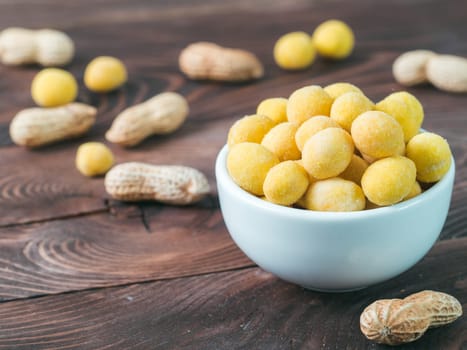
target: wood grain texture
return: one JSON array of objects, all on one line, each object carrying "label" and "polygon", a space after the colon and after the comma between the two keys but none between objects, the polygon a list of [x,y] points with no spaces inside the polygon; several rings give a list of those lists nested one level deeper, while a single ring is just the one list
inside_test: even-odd
[{"label": "wood grain texture", "polygon": [[[462,250],[467,249],[467,238],[442,242],[437,245],[424,260],[411,270],[388,282],[356,292],[335,294],[312,292],[284,282],[257,268],[121,287],[75,293],[0,304],[0,349],[64,349],[69,348],[92,349],[318,349],[387,349],[389,347],[376,345],[366,340],[359,330],[359,314],[376,298],[394,298],[404,297],[421,289],[448,290],[459,299],[465,308],[467,304],[467,272],[461,262],[465,259]],[[467,318],[462,317],[450,325],[430,330],[417,342],[398,347],[398,349],[464,349],[467,345]]]}]

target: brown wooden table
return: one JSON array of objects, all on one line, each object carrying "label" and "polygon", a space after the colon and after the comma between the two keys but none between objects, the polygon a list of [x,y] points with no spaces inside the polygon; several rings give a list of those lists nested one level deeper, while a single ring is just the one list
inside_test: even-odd
[{"label": "brown wooden table", "polygon": [[[53,27],[67,31],[75,41],[78,55],[68,68],[80,81],[79,100],[98,107],[98,121],[86,137],[31,151],[13,145],[8,134],[9,121],[19,110],[33,105],[29,92],[31,79],[40,67],[13,68],[0,65],[0,349],[353,349],[385,349],[366,340],[359,331],[359,316],[364,307],[376,299],[399,297],[424,289],[441,290],[455,295],[466,308],[467,298],[467,95],[448,94],[427,86],[408,89],[422,101],[426,112],[424,127],[447,137],[456,160],[457,174],[450,212],[440,238],[428,255],[413,268],[392,280],[357,292],[338,294],[316,293],[282,281],[255,266],[231,241],[219,210],[213,169],[215,156],[224,143],[229,126],[242,115],[254,113],[257,103],[265,97],[287,96],[295,89],[306,85],[348,81],[358,85],[375,101],[401,88],[391,76],[391,63],[400,53],[410,49],[425,48],[467,56],[467,3],[463,1],[307,1],[176,1],[89,0],[71,1],[48,0],[0,0],[0,26]],[[84,141],[101,140],[117,112],[163,91],[176,91],[186,96],[192,109],[188,121],[175,134],[149,139],[140,146],[129,150],[110,145],[118,162],[134,160],[163,164],[186,164],[205,171],[213,188],[211,196],[193,207],[174,207],[149,203],[123,204],[109,199],[104,190],[102,178],[89,179],[80,175],[73,166],[76,147]],[[274,63],[271,50],[279,35],[296,30],[311,32],[322,20],[338,17],[353,26],[357,40],[354,54],[343,62],[329,62],[319,58],[309,70],[293,73],[282,72]],[[228,46],[245,48],[255,52],[265,64],[266,76],[254,84],[229,85],[188,81],[178,72],[177,55],[188,43],[205,39]],[[130,80],[121,90],[105,95],[89,93],[82,84],[83,69],[93,56],[112,55],[122,58],[129,70]],[[449,326],[429,331],[421,340],[400,349],[467,349],[467,316]]]}]

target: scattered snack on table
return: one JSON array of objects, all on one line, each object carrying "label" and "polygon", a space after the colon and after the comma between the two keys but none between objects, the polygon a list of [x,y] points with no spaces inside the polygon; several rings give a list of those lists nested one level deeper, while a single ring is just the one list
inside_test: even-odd
[{"label": "scattered snack on table", "polygon": [[256,113],[262,115],[264,115],[268,117],[276,124],[287,121],[287,98],[269,98],[264,100],[258,105]]},{"label": "scattered snack on table", "polygon": [[94,107],[80,103],[72,103],[64,106],[52,108],[31,108],[20,111],[11,121],[9,130],[11,138],[16,144],[29,147],[36,147],[79,136],[84,135],[95,122],[96,116],[96,110]]},{"label": "scattered snack on table", "polygon": [[418,133],[424,119],[424,112],[423,107],[416,97],[409,93],[404,91],[396,92],[389,95],[381,101],[376,104],[375,109],[386,113],[394,117],[402,127],[404,134],[404,139],[407,143],[412,137]]},{"label": "scattered snack on table", "polygon": [[363,210],[365,207],[365,197],[360,186],[351,181],[345,180],[337,177],[318,181],[311,183],[309,188],[304,197],[304,203],[306,208],[310,210],[323,211],[332,211],[336,212],[355,211]]},{"label": "scattered snack on table", "polygon": [[105,175],[105,188],[107,192],[112,198],[123,201],[133,201],[152,200],[164,203],[178,205],[187,205],[198,201],[205,197],[210,191],[210,187],[207,179],[203,173],[196,169],[190,167],[174,165],[155,165],[138,162],[129,162],[116,165]]},{"label": "scattered snack on table", "polygon": [[68,104],[72,102],[76,99],[78,92],[78,85],[74,76],[70,73],[64,70],[56,68],[46,68],[37,73],[33,79],[31,86],[31,92],[32,98],[36,104],[42,107],[55,107]]},{"label": "scattered snack on table", "polygon": [[14,65],[39,64],[43,66],[63,66],[69,63],[73,59],[74,53],[74,43],[68,35],[61,31],[50,29],[31,30],[26,28],[10,27],[0,32],[0,58],[1,62],[7,65]]},{"label": "scattered snack on table", "polygon": [[255,114],[246,116],[238,120],[233,124],[229,130],[227,144],[231,147],[238,143],[246,142],[261,143],[265,135],[274,127],[275,123],[268,117],[264,115]]},{"label": "scattered snack on table", "polygon": [[364,309],[360,317],[360,328],[365,337],[380,344],[397,345],[411,342],[417,340],[424,334],[427,329],[442,326],[453,322],[462,315],[462,306],[458,300],[449,294],[428,290],[410,295],[403,299],[387,299],[377,300]]},{"label": "scattered snack on table", "polygon": [[326,128],[311,136],[305,144],[302,153],[302,159],[304,168],[316,179],[324,179],[337,176],[347,168],[351,161],[354,150],[354,144],[350,135],[344,130],[340,128]]},{"label": "scattered snack on table", "polygon": [[393,156],[378,160],[371,164],[367,169],[363,175],[361,181],[362,188],[365,195],[370,201],[380,206],[396,204],[404,199],[411,191],[416,180],[416,167],[413,161],[408,158],[401,156]]},{"label": "scattered snack on table", "polygon": [[300,159],[301,154],[295,142],[295,134],[298,128],[298,124],[290,122],[285,122],[277,125],[272,128],[264,137],[261,142],[263,146],[272,152],[278,157],[280,161],[293,160]]},{"label": "scattered snack on table", "polygon": [[425,132],[415,136],[408,142],[406,156],[415,163],[417,171],[417,180],[427,183],[437,182],[447,173],[451,165],[452,154],[449,145],[445,139],[438,135],[433,133]]},{"label": "scattered snack on table", "polygon": [[411,86],[428,82],[428,79],[426,75],[426,65],[429,60],[436,55],[433,51],[425,50],[413,50],[400,55],[394,62],[392,68],[393,75],[397,82],[405,86]]},{"label": "scattered snack on table", "polygon": [[334,100],[340,96],[346,93],[351,92],[358,92],[363,94],[363,92],[356,86],[352,84],[344,82],[337,82],[339,83],[334,83],[324,87],[324,91]]},{"label": "scattered snack on table", "polygon": [[324,129],[333,127],[340,128],[339,124],[327,116],[314,116],[302,123],[295,134],[295,141],[299,150],[302,151],[305,143],[309,138],[318,132]]},{"label": "scattered snack on table", "polygon": [[304,168],[295,161],[288,160],[280,163],[272,167],[267,174],[263,186],[264,195],[269,202],[287,206],[293,204],[299,200],[307,190],[309,183],[308,175]]},{"label": "scattered snack on table", "polygon": [[376,159],[403,154],[405,147],[403,130],[400,124],[390,115],[383,112],[375,111],[369,111],[363,113],[356,118],[352,124],[351,129],[351,134],[356,147],[361,153]]},{"label": "scattered snack on table", "polygon": [[222,47],[216,44],[208,42],[196,42],[183,49],[179,57],[179,69],[191,79],[198,80],[208,80],[232,82],[239,82],[257,79],[262,77],[264,73],[262,64],[254,54],[245,50]]},{"label": "scattered snack on table", "polygon": [[347,57],[352,53],[354,46],[354,35],[352,30],[345,22],[338,20],[329,20],[320,24],[315,30],[312,36],[313,42],[319,55],[329,58],[337,60],[343,59]]},{"label": "scattered snack on table", "polygon": [[108,56],[100,56],[95,58],[86,66],[84,74],[84,83],[89,90],[96,92],[110,92],[122,86],[127,80],[127,71],[125,66],[122,61],[117,58]]},{"label": "scattered snack on table", "polygon": [[235,183],[245,190],[256,195],[260,196],[264,195],[263,184],[269,170],[280,162],[277,156],[262,145],[248,142],[244,142],[235,145],[229,149],[229,153],[227,159],[227,168],[231,177]]},{"label": "scattered snack on table", "polygon": [[273,52],[275,61],[280,68],[288,70],[300,70],[309,67],[314,61],[316,54],[316,50],[311,38],[306,32],[291,32],[280,37],[275,44]]},{"label": "scattered snack on table", "polygon": [[349,92],[341,95],[335,99],[332,105],[330,113],[330,118],[339,124],[343,128],[350,133],[351,126],[354,120],[361,114],[368,111],[372,110],[374,106],[373,102],[360,92]]},{"label": "scattered snack on table", "polygon": [[[414,96],[405,92],[393,92],[375,106],[357,86],[344,82],[339,82],[325,87],[329,92],[317,85],[307,86],[294,91],[287,100],[282,98],[265,99],[256,110],[275,117],[275,121],[261,114],[243,117],[235,122],[229,130],[228,141],[227,170],[235,183],[248,192],[278,205],[321,211],[351,211],[377,208],[392,205],[416,197],[429,187],[428,183],[439,181],[448,171],[452,164],[452,156],[447,142],[440,136],[420,130],[424,116],[422,106]],[[309,188],[302,195],[306,183]]]},{"label": "scattered snack on table", "polygon": [[88,142],[79,146],[77,151],[75,160],[75,164],[80,173],[84,175],[89,177],[93,176],[102,175],[106,173],[112,166],[114,161],[114,157],[111,151],[105,144],[98,142]]},{"label": "scattered snack on table", "polygon": [[185,98],[179,94],[174,92],[165,92],[155,96],[144,102],[128,108],[121,112],[114,120],[109,130],[106,132],[105,136],[108,141],[124,146],[135,146],[151,135],[158,135],[172,133],[182,125],[186,118],[189,112],[189,107]]},{"label": "scattered snack on table", "polygon": [[392,69],[394,77],[398,83],[407,86],[411,86],[423,83],[429,82],[437,88],[444,91],[458,93],[463,93],[467,92],[467,59],[463,57],[452,55],[443,55],[427,50],[413,50],[402,54],[394,61]]},{"label": "scattered snack on table", "polygon": [[287,105],[287,117],[290,122],[296,122],[300,124],[313,116],[322,115],[329,116],[331,107],[333,100],[319,85],[312,85],[311,86],[307,86],[294,91],[289,97]]}]

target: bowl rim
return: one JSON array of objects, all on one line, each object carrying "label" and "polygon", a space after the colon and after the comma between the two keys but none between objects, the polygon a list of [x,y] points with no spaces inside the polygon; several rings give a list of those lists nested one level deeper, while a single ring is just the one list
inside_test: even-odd
[{"label": "bowl rim", "polygon": [[326,221],[330,219],[335,220],[356,220],[364,218],[393,215],[400,211],[419,206],[423,202],[428,201],[437,195],[447,187],[451,187],[450,191],[452,194],[452,185],[455,175],[455,161],[452,155],[450,168],[443,178],[433,185],[427,190],[417,196],[405,201],[400,202],[394,205],[365,210],[347,212],[315,211],[292,207],[288,207],[275,204],[259,198],[243,189],[234,182],[227,170],[226,162],[228,150],[228,146],[226,143],[219,151],[216,159],[215,170],[217,185],[222,186],[227,191],[239,199],[247,202],[251,205],[260,209],[269,211],[273,214],[291,216],[298,219],[307,220],[319,220]]}]

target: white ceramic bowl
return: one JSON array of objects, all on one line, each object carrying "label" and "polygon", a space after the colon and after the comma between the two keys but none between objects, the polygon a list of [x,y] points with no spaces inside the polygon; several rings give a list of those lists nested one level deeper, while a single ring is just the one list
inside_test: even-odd
[{"label": "white ceramic bowl", "polygon": [[228,173],[226,166],[227,146],[224,146],[218,155],[216,162],[216,176],[221,209],[227,228],[234,241],[247,256],[262,268],[285,280],[313,290],[328,291],[345,291],[363,288],[370,285],[387,280],[400,274],[414,265],[427,253],[437,239],[442,229],[448,212],[455,174],[454,159],[448,173],[437,183],[428,190],[413,199],[392,206],[357,212],[318,212],[275,205],[248,193],[235,184]]}]

